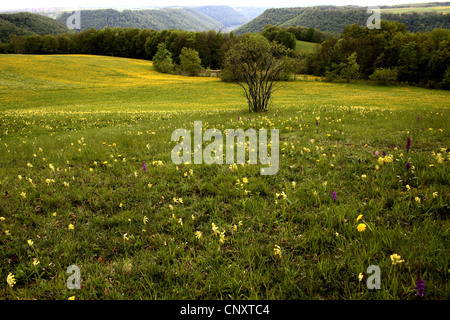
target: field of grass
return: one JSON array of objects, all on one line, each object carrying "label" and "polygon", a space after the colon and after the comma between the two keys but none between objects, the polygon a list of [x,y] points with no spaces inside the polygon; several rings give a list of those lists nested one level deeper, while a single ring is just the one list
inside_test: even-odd
[{"label": "field of grass", "polygon": [[[215,78],[195,78],[155,73],[150,61],[93,56],[44,56],[0,55],[0,254],[0,299],[352,299],[449,299],[449,243],[450,159],[449,92],[410,87],[373,86],[362,83],[327,83],[309,79],[281,84],[266,115],[249,114],[243,93],[237,85],[221,82]],[[193,164],[173,165],[170,153],[177,142],[170,139],[174,129],[185,128],[193,132],[193,121],[202,121],[203,129],[280,129],[280,166],[277,175],[261,176],[260,169],[264,165]],[[77,264],[81,273],[81,289],[68,289],[66,269]],[[372,265],[380,267],[381,289],[369,289],[366,284],[371,275],[366,269]],[[415,288],[418,277],[425,280],[425,296],[419,297]]]},{"label": "field of grass", "polygon": [[430,12],[443,13],[447,14],[450,13],[450,7],[448,6],[423,7],[418,7],[410,6],[412,7],[402,8],[385,8],[381,9],[381,13],[393,13],[398,14],[405,13],[418,12],[416,13]]},{"label": "field of grass", "polygon": [[296,45],[295,49],[299,51],[302,50],[307,52],[308,53],[313,52],[315,47],[317,44],[312,42],[308,42],[304,41],[296,40]]}]

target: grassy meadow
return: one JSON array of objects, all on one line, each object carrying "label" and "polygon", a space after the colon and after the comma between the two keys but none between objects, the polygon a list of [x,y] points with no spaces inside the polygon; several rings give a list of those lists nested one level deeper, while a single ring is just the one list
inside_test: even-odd
[{"label": "grassy meadow", "polygon": [[[313,77],[299,77],[297,81],[281,83],[267,114],[249,114],[242,88],[211,77],[187,77],[155,73],[150,61],[96,56],[70,55],[60,56],[0,55],[0,299],[306,299],[402,299],[449,299],[449,245],[450,157],[449,92],[411,87],[375,86],[364,83],[327,83]],[[261,176],[260,169],[264,165],[172,164],[170,151],[178,143],[170,140],[174,129],[184,128],[193,131],[193,121],[202,121],[204,129],[280,129],[280,166],[277,175]],[[68,289],[66,269],[76,264],[81,270],[81,289]],[[369,289],[367,267],[377,265],[381,273],[381,289]],[[415,282],[419,277],[425,281],[425,296],[418,297]]]},{"label": "grassy meadow", "polygon": [[296,45],[295,50],[299,50],[298,51],[302,50],[308,53],[313,52],[315,47],[318,44],[311,42],[304,41],[298,40],[296,40]]},{"label": "grassy meadow", "polygon": [[410,13],[414,12],[421,13],[431,12],[442,13],[446,14],[450,13],[450,6],[441,6],[421,7],[416,7],[413,5],[409,6],[411,7],[401,8],[385,8],[381,9],[382,14],[383,13],[400,13],[398,14],[406,13]]}]

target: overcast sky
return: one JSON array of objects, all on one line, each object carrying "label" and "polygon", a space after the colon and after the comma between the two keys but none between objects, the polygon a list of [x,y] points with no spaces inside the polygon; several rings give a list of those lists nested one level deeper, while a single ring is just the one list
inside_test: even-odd
[{"label": "overcast sky", "polygon": [[161,0],[75,0],[14,0],[12,1],[2,0],[0,6],[0,10],[35,8],[63,7],[72,8],[99,7],[103,8],[122,7],[126,7],[130,8],[134,7],[153,6],[189,6],[212,5],[227,5],[237,7],[295,7],[321,5],[354,5],[365,6],[388,5],[411,3],[436,2],[440,0]]}]

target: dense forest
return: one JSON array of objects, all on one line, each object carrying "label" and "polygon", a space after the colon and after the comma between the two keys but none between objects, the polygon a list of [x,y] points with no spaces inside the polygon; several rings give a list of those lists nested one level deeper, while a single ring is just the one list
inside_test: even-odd
[{"label": "dense forest", "polygon": [[[333,33],[337,35],[341,34],[346,26],[357,23],[363,27],[371,13],[367,13],[367,8],[357,7],[315,6],[314,7],[288,8],[277,8],[269,9],[259,16],[251,21],[235,30],[236,34],[252,33],[261,32],[267,24],[284,27],[296,26],[313,27],[320,30]],[[384,20],[399,22],[405,24],[408,31],[415,32],[419,32],[430,31],[436,28],[450,29],[450,16],[442,13],[430,12],[415,12],[402,14],[392,13],[382,13],[380,17]]]},{"label": "dense forest", "polygon": [[5,14],[0,14],[0,42],[8,42],[10,34],[14,34],[19,36],[24,35],[47,35],[45,34],[56,35],[62,33],[68,32],[69,30],[65,24],[46,17],[30,13],[22,12],[23,13]]},{"label": "dense forest", "polygon": [[326,77],[330,81],[344,78],[348,80],[361,78],[368,79],[381,83],[389,83],[400,82],[434,88],[450,89],[450,29],[435,29],[430,32],[423,32],[413,33],[408,31],[405,25],[397,22],[381,20],[381,29],[370,29],[355,24],[346,27],[339,38],[332,38],[323,42],[316,52],[307,57],[307,73]]}]

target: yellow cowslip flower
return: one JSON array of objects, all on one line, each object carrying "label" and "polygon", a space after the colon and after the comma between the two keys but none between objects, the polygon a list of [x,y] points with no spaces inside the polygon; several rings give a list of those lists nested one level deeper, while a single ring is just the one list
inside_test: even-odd
[{"label": "yellow cowslip flower", "polygon": [[74,225],[73,224],[69,224],[68,227],[69,230],[74,230]]},{"label": "yellow cowslip flower", "polygon": [[319,194],[315,191],[314,190],[313,194],[316,198],[318,195]]},{"label": "yellow cowslip flower", "polygon": [[439,197],[438,196],[438,192],[434,192],[433,194],[433,198]]},{"label": "yellow cowslip flower", "polygon": [[363,180],[367,178],[368,177],[364,174],[362,174],[361,177]]},{"label": "yellow cowslip flower", "polygon": [[401,258],[401,256],[397,254],[394,254],[390,255],[390,257],[391,260],[393,265],[398,264],[404,262],[404,260],[400,260]]},{"label": "yellow cowslip flower", "polygon": [[26,198],[26,193],[25,192],[21,192],[21,194],[19,194],[23,197],[21,198]]},{"label": "yellow cowslip flower", "polygon": [[72,296],[67,299],[69,300],[75,300],[75,296]]},{"label": "yellow cowslip flower", "polygon": [[124,234],[123,235],[123,239],[126,241],[130,240],[129,239],[127,233],[126,233]]},{"label": "yellow cowslip flower", "polygon": [[295,188],[296,186],[296,182],[294,181],[292,181],[292,187]]},{"label": "yellow cowslip flower", "polygon": [[183,225],[182,218],[179,218],[178,221],[178,222],[182,227]]},{"label": "yellow cowslip flower", "polygon": [[226,238],[225,235],[225,231],[221,232],[219,236],[220,236],[219,243],[222,244],[224,243]]},{"label": "yellow cowslip flower", "polygon": [[359,273],[358,277],[359,281],[362,281],[363,277],[364,277],[362,273]]},{"label": "yellow cowslip flower", "polygon": [[198,239],[200,239],[202,236],[202,232],[200,231],[196,231],[195,233],[195,237]]},{"label": "yellow cowslip flower", "polygon": [[16,284],[15,276],[11,273],[9,273],[6,280],[8,284],[11,288],[15,285],[13,284]]},{"label": "yellow cowslip flower", "polygon": [[384,160],[383,157],[379,157],[378,160],[379,165],[383,165],[384,164]]},{"label": "yellow cowslip flower", "polygon": [[2,217],[0,217],[0,221],[5,221],[5,219],[2,215]]},{"label": "yellow cowslip flower", "polygon": [[33,246],[34,242],[30,239],[28,240],[27,241],[28,245]]},{"label": "yellow cowslip flower", "polygon": [[247,183],[250,181],[245,177],[242,179],[243,183]]},{"label": "yellow cowslip flower", "polygon": [[52,165],[54,164],[49,164],[49,168],[53,171],[55,170],[54,166]]},{"label": "yellow cowslip flower", "polygon": [[358,223],[357,229],[359,232],[363,232],[365,231],[367,226],[363,223],[359,224]]},{"label": "yellow cowslip flower", "polygon": [[32,168],[34,166],[32,164],[28,162],[27,165],[28,167]]},{"label": "yellow cowslip flower", "polygon": [[358,221],[364,216],[362,214],[358,215],[358,216],[356,220],[357,221]]},{"label": "yellow cowslip flower", "polygon": [[406,185],[406,188],[409,192],[411,189],[409,185]]},{"label": "yellow cowslip flower", "polygon": [[32,261],[33,266],[35,266],[39,264],[40,262],[37,258],[33,258],[33,263]]},{"label": "yellow cowslip flower", "polygon": [[148,220],[147,216],[144,216],[143,218],[143,222],[145,225],[148,221]]},{"label": "yellow cowslip flower", "polygon": [[212,229],[214,233],[218,234],[219,233],[218,228],[215,224],[216,223],[212,223]]},{"label": "yellow cowslip flower", "polygon": [[385,156],[383,161],[387,163],[393,162],[393,155],[391,154],[387,156]]},{"label": "yellow cowslip flower", "polygon": [[274,253],[276,256],[278,255],[281,259],[282,255],[282,252],[280,246],[276,245],[275,244]]},{"label": "yellow cowslip flower", "polygon": [[421,199],[419,197],[415,197],[415,201],[418,203],[421,203]]},{"label": "yellow cowslip flower", "polygon": [[375,168],[377,171],[381,168],[380,167],[379,165],[376,165]]},{"label": "yellow cowslip flower", "polygon": [[171,211],[173,211],[173,207],[170,203],[168,206]]}]

